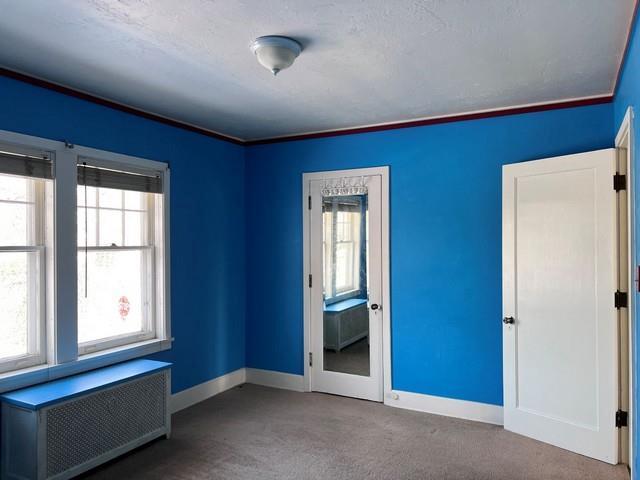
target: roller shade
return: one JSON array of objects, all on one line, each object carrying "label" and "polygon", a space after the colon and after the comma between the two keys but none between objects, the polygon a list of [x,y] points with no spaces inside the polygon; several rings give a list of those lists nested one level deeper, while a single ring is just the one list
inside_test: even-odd
[{"label": "roller shade", "polygon": [[109,188],[151,193],[163,193],[162,179],[160,174],[144,174],[120,171],[116,170],[101,168],[89,165],[79,164],[77,178],[78,185],[84,185],[92,187]]},{"label": "roller shade", "polygon": [[337,205],[337,211],[344,212],[361,213],[362,209],[362,200],[351,197],[326,197],[323,201],[323,211],[333,211],[333,204]]},{"label": "roller shade", "polygon": [[50,159],[44,156],[38,156],[26,155],[2,151],[0,151],[0,173],[6,174],[49,179],[53,178],[53,174],[52,163]]}]

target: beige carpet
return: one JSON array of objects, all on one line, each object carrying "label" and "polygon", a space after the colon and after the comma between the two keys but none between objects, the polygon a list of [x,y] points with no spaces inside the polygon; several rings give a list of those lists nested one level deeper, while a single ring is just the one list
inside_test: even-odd
[{"label": "beige carpet", "polygon": [[92,479],[333,479],[427,479],[512,480],[525,479],[628,480],[626,466],[615,467],[504,431],[501,427],[386,407],[381,404],[321,394],[298,393],[250,385],[243,385],[174,415],[172,439],[155,442],[88,475]]}]

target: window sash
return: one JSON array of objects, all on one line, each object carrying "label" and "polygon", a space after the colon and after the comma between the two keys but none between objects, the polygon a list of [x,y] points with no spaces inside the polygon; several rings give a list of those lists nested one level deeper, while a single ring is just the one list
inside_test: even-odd
[{"label": "window sash", "polygon": [[46,357],[46,256],[45,233],[46,213],[45,186],[43,181],[31,181],[28,185],[26,202],[3,202],[10,203],[32,204],[33,208],[27,219],[27,239],[28,245],[6,245],[0,246],[0,256],[4,253],[19,253],[36,254],[27,256],[27,327],[27,353],[0,359],[0,373],[36,366],[45,363]]},{"label": "window sash", "polygon": [[[155,321],[157,314],[156,286],[157,282],[156,273],[156,248],[152,246],[78,246],[77,253],[93,252],[142,251],[148,253],[142,257],[145,265],[141,267],[142,303],[146,306],[143,311],[142,330],[92,340],[84,342],[78,342],[78,352],[79,356],[146,340],[157,338],[157,333]],[[81,318],[78,313],[78,325]],[[78,296],[83,295],[79,289]]]}]

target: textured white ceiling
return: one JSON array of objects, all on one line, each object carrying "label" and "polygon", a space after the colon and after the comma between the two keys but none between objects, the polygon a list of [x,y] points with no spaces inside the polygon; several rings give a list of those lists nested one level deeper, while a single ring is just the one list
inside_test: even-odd
[{"label": "textured white ceiling", "polygon": [[[0,65],[174,119],[247,140],[350,127],[607,94],[611,94],[632,14],[634,0],[324,0],[0,0]],[[305,49],[292,68],[275,78],[258,64],[248,46],[256,36],[269,34],[289,35],[301,41]]]}]

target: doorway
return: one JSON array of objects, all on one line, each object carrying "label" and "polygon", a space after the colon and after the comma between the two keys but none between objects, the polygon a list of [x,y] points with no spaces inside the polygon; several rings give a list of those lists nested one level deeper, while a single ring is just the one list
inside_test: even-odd
[{"label": "doorway", "polygon": [[305,204],[304,220],[305,238],[305,344],[308,357],[305,368],[305,382],[308,390],[329,393],[381,402],[383,398],[385,371],[388,367],[385,356],[389,341],[388,246],[388,168],[382,167],[363,169],[312,173],[303,175]]}]

